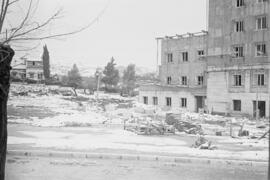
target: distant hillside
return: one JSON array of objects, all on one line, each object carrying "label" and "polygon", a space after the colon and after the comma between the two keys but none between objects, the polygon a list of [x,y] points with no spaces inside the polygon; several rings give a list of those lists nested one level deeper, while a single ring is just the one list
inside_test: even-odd
[{"label": "distant hillside", "polygon": [[[68,71],[72,68],[72,65],[68,66],[69,65],[56,64],[52,64],[51,67],[51,73],[54,74],[63,75],[67,75]],[[79,64],[76,66],[78,66],[80,73],[83,76],[88,76],[86,77],[94,75],[95,71],[96,71],[96,67],[87,66],[83,66]]]},{"label": "distant hillside", "polygon": [[[68,66],[67,65],[63,65],[59,63],[60,64],[52,64],[51,67],[51,73],[54,74],[63,75],[67,75],[68,71],[72,68],[72,65]],[[97,67],[87,66],[79,64],[77,64],[78,67],[81,75],[84,76],[88,77],[94,75],[95,72]],[[137,67],[136,65],[136,73],[137,75],[141,75],[155,72],[155,70],[145,67]],[[118,71],[119,70],[121,76],[123,74],[124,70],[127,67],[123,66],[117,66]]]},{"label": "distant hillside", "polygon": [[[138,75],[142,75],[150,73],[154,73],[156,71],[154,70],[146,67],[142,67],[136,66],[136,74]],[[118,69],[120,73],[120,75],[122,75],[126,67],[127,66],[117,66]]]}]

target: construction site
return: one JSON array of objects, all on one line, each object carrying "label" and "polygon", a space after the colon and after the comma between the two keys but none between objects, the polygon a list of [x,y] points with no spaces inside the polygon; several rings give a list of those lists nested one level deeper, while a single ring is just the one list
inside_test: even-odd
[{"label": "construction site", "polygon": [[[160,168],[188,174],[184,167],[200,166],[200,174],[208,172],[208,175],[213,177],[226,175],[232,178],[240,178],[251,179],[255,178],[266,179],[269,149],[269,120],[256,121],[241,117],[229,117],[199,113],[195,113],[179,109],[166,110],[149,105],[138,103],[137,98],[123,97],[116,94],[110,94],[99,92],[99,96],[93,95],[86,95],[83,90],[78,90],[78,97],[74,96],[70,88],[40,85],[18,84],[12,84],[10,97],[8,105],[8,128],[9,132],[8,141],[7,172],[7,179],[20,179],[21,175],[27,179],[34,179],[44,174],[52,179],[59,178],[68,178],[63,174],[58,174],[55,169],[70,168],[71,172],[78,167],[90,169],[96,167],[110,169],[109,174],[119,177],[121,173],[128,173],[127,169],[134,169],[132,164],[136,164],[136,169],[145,175]],[[40,162],[45,167],[54,169],[54,174],[49,175],[41,171]],[[160,170],[149,177],[159,179]],[[117,165],[113,171],[111,166],[104,164],[113,162]],[[126,164],[124,170],[120,164]],[[219,164],[216,170],[215,163]],[[158,167],[153,169],[153,164]],[[230,171],[231,167],[236,171]],[[119,174],[113,174],[119,170]],[[38,166],[34,165],[37,160]],[[183,161],[186,165],[182,167]],[[177,179],[178,175],[173,178]]]},{"label": "construction site", "polygon": [[[142,151],[147,144],[143,145],[145,140],[150,142],[151,137],[157,139],[148,147],[154,151],[156,140],[160,141],[164,138],[179,139],[189,137],[188,148],[207,148],[214,150],[232,149],[243,148],[259,154],[251,158],[255,158],[263,159],[268,153],[269,127],[269,122],[267,119],[258,121],[251,120],[244,117],[228,117],[217,115],[206,114],[202,112],[198,113],[194,113],[186,110],[178,109],[165,110],[157,107],[138,103],[136,98],[124,97],[117,95],[100,93],[98,98],[96,95],[85,95],[81,89],[78,97],[74,97],[72,91],[68,88],[62,88],[55,86],[14,84],[11,88],[11,95],[8,107],[9,117],[9,124],[16,131],[26,125],[33,128],[27,129],[31,135],[32,131],[36,126],[48,131],[57,129],[80,128],[86,128],[90,131],[97,128],[102,132],[112,131],[117,141],[126,141],[130,136],[135,138],[133,141],[142,144],[136,146],[137,151]],[[32,140],[27,137],[17,137],[20,133],[24,134],[24,130],[14,136],[12,132],[9,135],[9,141],[11,149],[26,142],[30,143],[27,147],[40,147],[45,146],[52,147],[65,148],[61,143],[56,143],[42,144],[31,145]],[[78,149],[81,145],[70,143],[67,147]],[[86,150],[97,145],[85,142]],[[230,144],[229,146],[223,144],[219,142],[222,139]],[[184,152],[171,149],[172,152],[178,154]],[[109,138],[108,141],[113,144],[114,139]],[[126,144],[124,149],[133,147]],[[102,147],[106,147],[106,144],[98,143]],[[167,153],[166,148],[161,150],[165,154]],[[128,136],[120,136],[121,132]],[[110,146],[106,148],[112,148],[112,144]],[[141,138],[136,139],[136,136]]]},{"label": "construction site", "polygon": [[[49,84],[43,83],[45,76],[42,61],[27,61],[13,69],[13,75],[36,80],[31,83],[25,81],[11,82],[6,96],[8,100],[6,104],[7,126],[8,131],[5,176],[7,180],[21,180],[50,179],[55,180],[74,179],[150,179],[159,180],[168,179],[172,180],[185,179],[267,179],[269,166],[270,70],[270,9],[269,0],[208,0],[207,28],[194,33],[176,34],[156,37],[156,69],[158,76],[144,82],[142,76],[139,85],[135,84],[136,80],[134,64],[134,89],[139,89],[139,95],[115,91],[108,91],[107,86],[117,88],[124,85],[118,70],[113,71],[115,64],[113,56],[103,70],[97,68],[93,79],[97,87],[89,92],[82,86],[77,85],[81,79],[77,66],[74,64],[72,69],[66,73],[67,80],[73,79],[72,84]],[[116,84],[110,84],[112,80],[108,78],[107,82],[103,82],[105,77],[115,76],[117,80]],[[114,34],[109,37],[124,38]],[[101,34],[107,42],[106,33]],[[98,53],[103,55],[105,47]],[[79,77],[74,79],[72,72]],[[131,74],[124,70],[122,74]],[[150,14],[148,7],[145,14]],[[104,76],[108,71],[114,72]],[[137,10],[133,18],[138,16]],[[102,82],[105,88],[100,88]],[[133,2],[132,9],[137,2]],[[153,7],[153,2],[148,6]],[[116,14],[120,17],[124,14]],[[110,24],[110,30],[114,27]]]}]

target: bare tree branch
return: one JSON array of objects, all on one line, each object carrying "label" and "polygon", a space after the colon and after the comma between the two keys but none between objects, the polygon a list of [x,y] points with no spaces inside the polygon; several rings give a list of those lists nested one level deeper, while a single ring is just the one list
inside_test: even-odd
[{"label": "bare tree branch", "polygon": [[[26,41],[35,41],[47,39],[54,39],[60,37],[76,34],[85,30],[92,26],[93,24],[99,20],[99,19],[104,13],[107,8],[108,4],[110,0],[109,0],[104,8],[90,23],[83,27],[69,32],[57,33],[49,35],[44,35],[42,36],[40,35],[44,33],[39,33],[39,35],[37,35],[33,34],[33,33],[44,30],[45,26],[46,27],[54,21],[60,18],[60,15],[62,11],[61,9],[57,10],[54,14],[45,21],[43,23],[33,22],[29,22],[29,18],[32,14],[32,7],[33,9],[32,2],[34,0],[31,0],[28,7],[27,12],[24,18],[18,27],[8,31],[10,34],[8,38],[0,40],[0,44],[7,44],[11,42]],[[10,3],[14,3],[18,1],[20,0],[15,0]],[[4,8],[6,7],[8,6],[4,6]],[[35,12],[36,8],[34,11]]]},{"label": "bare tree branch", "polygon": [[9,6],[19,1],[20,0],[15,0],[13,1],[8,4]]},{"label": "bare tree branch", "polygon": [[[0,32],[2,32],[2,30],[5,19],[8,7],[9,7],[9,0],[6,0],[5,4],[4,5],[4,7],[3,6],[3,4],[2,5],[3,8],[4,8],[4,9],[3,9],[1,9],[1,13],[2,15],[0,21]],[[3,1],[3,2],[1,3],[4,3],[4,1],[4,0]],[[2,10],[3,10],[3,14],[2,11]]]},{"label": "bare tree branch", "polygon": [[21,46],[17,45],[13,45],[15,51],[23,51],[24,52],[31,51],[38,48],[40,46],[41,42],[38,42],[37,44],[31,47]]},{"label": "bare tree branch", "polygon": [[[91,27],[94,23],[98,22],[99,18],[103,15],[107,8],[110,0],[108,0],[105,6],[101,11],[90,23],[85,26],[75,30],[67,32],[54,33],[50,34],[45,32],[48,26],[53,22],[61,18],[62,9],[57,10],[54,14],[41,23],[36,21],[32,21],[32,17],[33,18],[38,6],[39,0],[37,0],[37,4],[33,5],[33,0],[30,0],[29,5],[28,3],[27,11],[24,17],[17,27],[12,27],[8,29],[4,32],[1,31],[3,27],[4,21],[6,18],[6,11],[11,4],[15,4],[21,0],[14,0],[10,2],[10,0],[2,0],[2,6],[0,18],[0,34],[1,36],[0,41],[0,45],[3,45],[11,43],[14,45],[19,43],[24,42],[38,41],[46,39],[58,39],[62,37],[76,34],[81,32]],[[33,48],[28,48],[31,49]]]},{"label": "bare tree branch", "polygon": [[36,22],[35,21],[36,26],[30,29],[18,34],[16,34],[20,29],[24,27],[25,23],[27,20],[28,16],[25,18],[20,27],[16,29],[12,35],[6,40],[3,43],[3,44],[8,43],[13,40],[17,38],[17,37],[21,37],[30,33],[37,30],[41,29],[47,25],[52,21],[56,19],[59,14],[60,14],[61,10],[58,10],[55,14],[45,21],[44,23],[40,24]]},{"label": "bare tree branch", "polygon": [[4,8],[5,2],[5,0],[2,0],[1,8],[0,21],[0,32],[2,32],[2,28],[3,24],[2,20],[3,18],[2,19],[4,11],[5,7]]},{"label": "bare tree branch", "polygon": [[[70,35],[76,34],[88,28],[95,23],[96,19],[91,22],[91,23],[86,26],[74,31],[65,33],[51,35],[40,37],[21,37],[21,36],[29,33],[29,31],[34,31],[40,29],[40,27],[43,27],[48,24],[48,23],[40,25],[37,27],[28,31],[27,33],[24,33],[19,36],[14,37],[13,36],[12,41],[32,41],[48,39],[53,38],[65,36]],[[4,43],[6,43],[5,41]]]},{"label": "bare tree branch", "polygon": [[[37,40],[47,39],[61,37],[78,33],[90,27],[102,16],[106,9],[107,5],[96,18],[87,25],[83,27],[76,30],[70,32],[56,33],[51,35],[39,33],[46,28],[50,24],[61,17],[59,15],[61,11],[59,10],[45,21],[43,23],[39,23],[35,21],[32,22],[32,18],[33,18],[36,11],[38,5],[36,5],[36,9],[32,5],[32,0],[30,2],[25,15],[23,19],[19,22],[18,26],[14,25],[15,26],[8,29],[4,27],[5,23],[4,23],[7,18],[7,14],[9,15],[11,5],[16,4],[20,0],[2,0],[0,16],[0,33],[1,37],[0,42],[0,77],[0,99],[1,97],[0,104],[0,121],[2,122],[0,126],[0,140],[1,144],[0,149],[0,179],[4,179],[5,175],[6,152],[7,148],[7,113],[6,109],[9,89],[10,71],[10,64],[15,52],[8,44],[9,43],[14,42],[19,44],[20,41],[25,43]],[[30,49],[21,49],[23,51],[32,50]],[[24,12],[23,8],[21,11]],[[19,49],[16,51],[21,51]],[[34,49],[35,47],[31,48]]]},{"label": "bare tree branch", "polygon": [[16,35],[15,34],[19,31],[25,26],[26,22],[27,21],[31,11],[32,4],[32,0],[31,0],[29,4],[29,5],[26,15],[19,26],[20,27],[15,28],[15,32],[14,30],[13,34],[5,41],[9,42],[12,37]]}]

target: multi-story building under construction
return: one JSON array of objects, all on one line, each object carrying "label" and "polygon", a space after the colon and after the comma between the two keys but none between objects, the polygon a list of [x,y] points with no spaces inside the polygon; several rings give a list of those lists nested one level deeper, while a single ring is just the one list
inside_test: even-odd
[{"label": "multi-story building under construction", "polygon": [[201,108],[207,111],[214,113],[232,115],[246,115],[256,117],[269,117],[270,111],[270,59],[269,55],[270,51],[270,4],[269,0],[209,0],[208,32],[190,33],[183,35],[170,36],[158,39],[161,43],[161,64],[159,70],[160,83],[156,84],[144,85],[140,87],[140,101],[146,104],[157,105],[163,107],[174,107],[185,108],[191,111],[197,111]]}]

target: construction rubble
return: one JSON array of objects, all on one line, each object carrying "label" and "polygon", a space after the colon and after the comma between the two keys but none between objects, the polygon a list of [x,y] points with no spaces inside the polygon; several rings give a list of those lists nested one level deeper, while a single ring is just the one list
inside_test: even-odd
[{"label": "construction rubble", "polygon": [[[23,96],[28,96],[34,98],[40,96],[57,97],[79,103],[77,109],[87,113],[86,107],[92,107],[91,110],[102,115],[102,119],[103,124],[111,123],[113,121],[124,125],[124,129],[131,131],[137,134],[154,135],[159,135],[181,133],[196,135],[227,136],[235,138],[243,137],[253,139],[258,139],[269,138],[269,119],[258,119],[260,120],[249,119],[245,117],[223,117],[225,116],[189,112],[183,109],[172,109],[170,110],[154,106],[146,105],[136,102],[136,100],[110,95],[103,95],[97,98],[93,95],[88,97],[84,96],[74,97],[71,88],[66,87],[38,85],[20,85],[12,84],[10,88],[11,93],[10,97]],[[61,97],[63,96],[71,96],[69,97]]]},{"label": "construction rubble", "polygon": [[181,114],[176,114],[168,113],[167,115],[166,113],[166,118],[165,122],[170,125],[172,125],[180,132],[184,132],[188,134],[202,134],[203,132],[200,124],[195,122],[189,121],[191,120],[186,118],[184,119],[181,118]]},{"label": "construction rubble", "polygon": [[149,117],[145,117],[142,119],[133,118],[132,120],[124,122],[124,129],[130,131],[131,131],[137,134],[144,135],[154,135],[152,134],[158,135],[171,134],[175,134],[175,127],[171,125],[169,125],[160,121],[154,121],[150,118]]},{"label": "construction rubble", "polygon": [[54,95],[70,96],[74,94],[73,93],[70,88],[66,87],[52,86],[46,86],[43,84],[25,85],[20,85],[12,84],[10,88],[11,95],[14,96],[44,96],[44,95],[48,96],[49,94]]},{"label": "construction rubble", "polygon": [[146,135],[157,134],[162,135],[166,133],[173,134],[176,132],[197,135],[227,136],[234,138],[238,138],[243,137],[253,139],[269,138],[269,120],[261,118],[259,122],[245,118],[226,117],[217,115],[195,113],[183,111],[173,112],[166,112],[164,115],[164,111],[158,109],[158,110],[145,109],[145,107],[141,107],[143,110],[140,111],[143,116],[136,118],[133,117],[125,121],[124,129],[135,132],[137,134],[148,134]]},{"label": "construction rubble", "polygon": [[212,150],[217,149],[217,147],[213,145],[212,146],[212,142],[207,140],[205,137],[201,136],[198,137],[198,138],[192,146],[192,147],[200,149],[205,149]]}]

